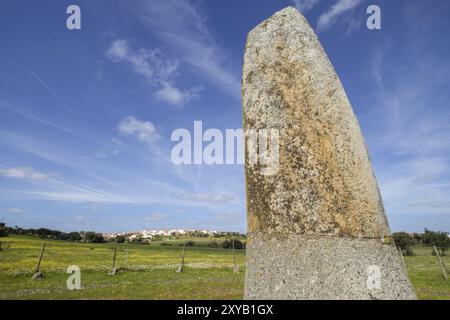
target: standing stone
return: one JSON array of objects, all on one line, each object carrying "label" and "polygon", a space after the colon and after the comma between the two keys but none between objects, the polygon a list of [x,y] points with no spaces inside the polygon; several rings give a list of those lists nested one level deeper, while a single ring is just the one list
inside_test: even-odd
[{"label": "standing stone", "polygon": [[390,231],[366,147],[357,121],[345,92],[317,37],[304,17],[294,8],[288,7],[260,24],[248,34],[243,71],[243,89],[244,129],[279,129],[279,165],[276,174],[265,175],[260,172],[264,164],[251,166],[247,147],[245,165],[247,192],[248,232],[245,298],[250,299],[416,299],[415,293],[403,267],[401,259],[391,240]]}]

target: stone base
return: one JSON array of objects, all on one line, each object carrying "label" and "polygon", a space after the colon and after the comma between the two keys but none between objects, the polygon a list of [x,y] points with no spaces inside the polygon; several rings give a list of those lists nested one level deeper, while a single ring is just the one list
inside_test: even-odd
[{"label": "stone base", "polygon": [[38,271],[34,273],[32,277],[32,280],[40,280],[44,278],[44,276],[42,272]]},{"label": "stone base", "polygon": [[[383,300],[400,299],[416,299],[415,292],[407,276],[402,260],[394,246],[383,244],[379,239],[360,239],[290,235],[265,235],[252,233],[249,237],[246,250],[247,262],[245,288],[245,299],[379,299]],[[377,281],[377,270],[381,271]]]}]

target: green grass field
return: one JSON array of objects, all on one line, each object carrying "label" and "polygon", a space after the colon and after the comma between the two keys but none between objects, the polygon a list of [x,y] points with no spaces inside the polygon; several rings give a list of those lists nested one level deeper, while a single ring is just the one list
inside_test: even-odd
[{"label": "green grass field", "polygon": [[[197,246],[186,248],[185,260],[186,268],[182,274],[175,271],[180,262],[182,250],[180,246],[186,239],[163,241],[172,245],[161,246],[161,242],[148,245],[119,245],[117,257],[117,266],[128,267],[127,271],[114,276],[107,275],[112,265],[113,244],[89,244],[47,240],[47,246],[41,266],[45,279],[37,281],[31,280],[43,240],[34,238],[11,236],[0,240],[6,247],[0,254],[0,299],[243,299],[245,267],[245,251],[238,249],[235,256],[242,272],[233,273],[233,259],[232,250],[207,248],[206,243],[212,240],[220,241],[224,239],[193,239]],[[445,281],[434,256],[429,247],[417,246],[413,248],[417,255],[405,258],[410,278],[414,285],[420,299],[450,299],[450,281]],[[69,275],[65,273],[68,265],[78,265],[81,269],[82,290],[69,291],[66,287],[66,281]],[[450,267],[450,256],[443,259]],[[125,260],[128,249],[128,261]]]},{"label": "green grass field", "polygon": [[[437,258],[431,254],[432,248],[420,245],[413,246],[414,256],[405,256],[405,261],[408,271],[409,277],[415,288],[419,299],[426,300],[450,300],[450,279],[446,282],[437,261]],[[448,269],[450,266],[450,253],[447,253],[447,256],[441,258]]]},{"label": "green grass field", "polygon": [[[176,273],[175,271],[181,260],[182,249],[179,245],[183,240],[163,241],[173,244],[169,246],[162,246],[158,243],[150,245],[128,245],[128,270],[115,276],[107,275],[112,268],[113,244],[92,244],[57,241],[46,241],[47,245],[41,267],[46,279],[37,281],[30,280],[39,255],[42,239],[11,236],[0,240],[8,243],[9,248],[0,252],[0,299],[243,299],[243,290],[244,272],[233,273],[233,257],[232,250],[214,249],[198,246],[186,248],[185,263],[185,273]],[[65,273],[68,265],[78,265],[81,271],[82,290],[67,290],[66,281],[69,275]],[[116,264],[120,267],[126,267],[126,255],[127,245],[121,244],[118,249]],[[242,270],[245,265],[245,250],[236,250],[236,260]],[[198,245],[208,239],[195,239]]]}]

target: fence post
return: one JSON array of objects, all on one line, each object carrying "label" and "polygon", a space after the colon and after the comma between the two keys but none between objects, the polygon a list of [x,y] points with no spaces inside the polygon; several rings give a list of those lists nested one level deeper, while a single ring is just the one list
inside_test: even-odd
[{"label": "fence post", "polygon": [[127,242],[126,252],[125,261],[125,268],[128,269],[128,260],[129,246]]},{"label": "fence post", "polygon": [[182,258],[181,263],[176,270],[177,273],[183,272],[184,271],[184,267],[185,253],[185,248],[186,244],[183,245]]},{"label": "fence post", "polygon": [[112,265],[112,271],[108,274],[111,275],[115,275],[117,272],[118,271],[116,267],[116,259],[118,244],[118,242],[116,241],[114,249]]},{"label": "fence post", "polygon": [[235,245],[235,240],[233,237],[232,241],[233,257],[233,263],[234,267],[233,268],[233,272],[238,273],[240,271],[239,266],[239,264],[238,266],[236,262]]},{"label": "fence post", "polygon": [[43,278],[43,274],[40,270],[40,267],[44,252],[45,251],[46,243],[44,242],[42,246],[39,258],[38,263],[37,265],[34,273],[32,279],[35,280]]},{"label": "fence post", "polygon": [[435,245],[433,245],[433,249],[435,253],[438,260],[438,262],[445,279],[448,280],[448,277],[447,270],[441,259],[439,252]]},{"label": "fence post", "polygon": [[403,254],[401,249],[399,247],[398,249],[399,253],[405,270],[407,273],[407,269]]}]

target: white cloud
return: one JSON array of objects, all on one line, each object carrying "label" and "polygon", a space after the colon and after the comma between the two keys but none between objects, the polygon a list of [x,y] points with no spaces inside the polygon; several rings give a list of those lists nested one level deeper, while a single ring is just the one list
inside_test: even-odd
[{"label": "white cloud", "polygon": [[156,90],[155,95],[158,99],[175,106],[181,106],[189,103],[192,99],[197,97],[199,89],[195,88],[191,89],[183,90],[176,87],[174,79],[177,75],[178,65],[177,61],[168,59],[159,49],[142,49],[136,50],[131,49],[127,41],[120,39],[112,42],[112,43],[106,54],[109,59],[114,62],[124,62],[128,64],[135,73],[145,78],[152,87]]},{"label": "white cloud", "polygon": [[138,139],[139,141],[150,144],[154,142],[159,139],[159,134],[158,134],[155,126],[149,121],[143,121],[136,118],[132,116],[128,116],[120,121],[118,128],[119,132],[122,136],[130,137],[132,136]]},{"label": "white cloud", "polygon": [[162,82],[165,82],[174,77],[178,67],[178,62],[169,59],[158,49],[146,49],[132,50],[126,40],[120,39],[112,42],[112,43],[106,54],[113,62],[124,62],[128,63],[134,72],[144,77],[153,84],[158,84]]},{"label": "white cloud", "polygon": [[129,48],[128,44],[126,40],[115,40],[111,45],[107,52],[107,56],[111,59],[116,62],[126,60],[129,56]]},{"label": "white cloud", "polygon": [[411,176],[412,180],[419,183],[424,182],[433,181],[437,179],[443,175],[447,172],[449,168],[446,159],[437,157],[428,156],[426,157],[418,157],[412,158],[408,164],[410,170],[416,174]]},{"label": "white cloud", "polygon": [[321,1],[322,0],[291,0],[291,1],[298,10],[302,12],[306,12],[312,9],[317,3]]},{"label": "white cloud", "polygon": [[99,191],[94,191],[87,189],[76,192],[71,192],[70,190],[61,192],[45,191],[22,191],[23,194],[29,195],[40,199],[44,199],[53,201],[73,203],[89,203],[94,202],[98,203],[115,204],[136,204],[133,200],[128,199],[121,196],[107,193]]},{"label": "white cloud", "polygon": [[65,127],[53,122],[47,120],[36,116],[24,111],[20,108],[2,100],[0,100],[0,107],[8,110],[24,117],[28,119],[55,129],[68,133],[82,137],[84,137],[83,135],[69,128]]},{"label": "white cloud", "polygon": [[163,213],[152,213],[145,219],[152,222],[159,222],[167,219],[168,217],[168,215]]},{"label": "white cloud", "polygon": [[231,202],[234,198],[232,196],[224,194],[184,194],[180,196],[181,200],[190,201],[200,202],[213,203],[227,203]]},{"label": "white cloud", "polygon": [[[174,203],[178,200],[169,196],[173,193],[183,193],[182,189],[174,183],[169,183],[143,173],[142,168],[133,170],[116,166],[112,161],[100,161],[89,153],[85,154],[79,152],[67,144],[58,146],[48,142],[29,137],[13,134],[0,128],[0,142],[13,147],[17,150],[57,165],[66,172],[64,179],[54,174],[47,174],[49,178],[44,181],[39,181],[39,187],[34,184],[13,190],[7,189],[3,191],[16,196],[18,201],[25,199],[39,199],[66,202],[108,204],[112,203],[129,204],[166,204],[170,201]],[[159,156],[156,160],[152,156],[151,161],[162,162]],[[156,144],[148,146],[153,150]],[[4,175],[0,174],[0,178]]]},{"label": "white cloud", "polygon": [[198,98],[198,93],[200,89],[181,90],[175,87],[169,83],[164,83],[161,89],[158,90],[155,94],[156,98],[163,101],[175,106],[181,106],[188,103],[192,100]]},{"label": "white cloud", "polygon": [[363,0],[338,0],[337,3],[330,7],[328,11],[320,15],[318,22],[317,29],[321,31],[328,29],[336,23],[339,17],[340,17],[347,12],[359,5]]},{"label": "white cloud", "polygon": [[346,20],[345,22],[347,26],[346,27],[345,36],[348,36],[362,27],[362,26],[365,22],[364,18],[358,15],[354,15],[354,16],[347,19]]},{"label": "white cloud", "polygon": [[7,211],[10,213],[18,214],[19,213],[23,213],[24,211],[24,209],[20,208],[9,208]]},{"label": "white cloud", "polygon": [[48,175],[34,170],[33,168],[29,167],[13,167],[9,168],[0,168],[0,175],[5,177],[30,180],[39,181],[46,180],[50,177]]},{"label": "white cloud", "polygon": [[216,214],[215,217],[215,221],[222,222],[235,222],[243,220],[245,220],[245,213],[243,212],[240,213],[236,212],[222,212],[224,213]]},{"label": "white cloud", "polygon": [[227,56],[224,50],[217,45],[206,23],[207,18],[198,7],[194,6],[191,1],[179,0],[151,1],[139,1],[137,7],[138,13],[149,26],[152,32],[156,32],[163,44],[172,49],[173,52],[179,55],[179,60],[188,63],[220,89],[225,91],[240,100],[240,71],[238,65],[227,65]]},{"label": "white cloud", "polygon": [[[411,1],[403,6],[407,9],[405,22],[406,26],[405,33],[407,37],[396,38],[395,42],[388,38],[383,44],[377,44],[372,56],[371,72],[373,80],[373,96],[369,97],[372,102],[365,106],[364,114],[366,118],[364,128],[373,157],[382,195],[387,210],[396,225],[393,229],[415,228],[419,229],[431,224],[440,224],[439,228],[449,229],[450,169],[449,155],[450,133],[448,125],[450,118],[447,105],[450,98],[449,91],[441,89],[447,87],[450,64],[442,53],[449,51],[445,44],[440,42],[439,25],[448,21],[442,14],[444,8],[430,7],[420,1]],[[426,16],[422,15],[424,9],[428,10]]]},{"label": "white cloud", "polygon": [[443,200],[433,201],[425,200],[423,201],[415,201],[409,204],[408,207],[417,208],[423,208],[427,209],[431,208],[436,209],[444,209],[446,214],[450,208],[450,201],[441,201]]},{"label": "white cloud", "polygon": [[448,184],[446,181],[449,172],[449,168],[446,159],[433,157],[424,157],[412,156],[407,158],[400,164],[393,163],[383,167],[383,171],[379,170],[379,179],[381,192],[389,213],[394,214],[409,214],[422,211],[421,214],[448,214]]}]

